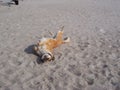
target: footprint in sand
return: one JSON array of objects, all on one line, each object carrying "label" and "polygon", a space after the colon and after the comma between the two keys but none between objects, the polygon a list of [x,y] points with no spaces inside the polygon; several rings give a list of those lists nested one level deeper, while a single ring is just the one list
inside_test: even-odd
[{"label": "footprint in sand", "polygon": [[86,80],[88,84],[89,85],[93,85],[94,83],[94,79],[90,78],[87,78]]},{"label": "footprint in sand", "polygon": [[4,53],[2,50],[0,53],[1,57]]},{"label": "footprint in sand", "polygon": [[56,58],[60,59],[62,57],[62,53],[59,53],[58,57]]},{"label": "footprint in sand", "polygon": [[119,70],[117,74],[118,74],[119,77],[120,75],[120,71]]},{"label": "footprint in sand", "polygon": [[1,87],[5,85],[5,83],[4,82],[0,81],[0,88],[3,88]]},{"label": "footprint in sand", "polygon": [[77,76],[81,76],[81,72],[79,68],[80,67],[78,67],[75,65],[69,65],[68,70],[69,72]]},{"label": "footprint in sand", "polygon": [[90,43],[88,42],[78,42],[78,46],[81,51],[83,51],[88,47]]},{"label": "footprint in sand", "polygon": [[71,51],[68,49],[63,50],[65,51],[64,54],[65,52],[64,56],[67,56]]}]

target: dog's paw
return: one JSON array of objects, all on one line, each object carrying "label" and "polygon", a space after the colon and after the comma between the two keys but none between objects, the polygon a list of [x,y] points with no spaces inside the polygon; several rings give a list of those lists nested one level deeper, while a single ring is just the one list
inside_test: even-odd
[{"label": "dog's paw", "polygon": [[66,37],[65,39],[64,37],[64,43],[66,43],[70,42],[70,37]]}]

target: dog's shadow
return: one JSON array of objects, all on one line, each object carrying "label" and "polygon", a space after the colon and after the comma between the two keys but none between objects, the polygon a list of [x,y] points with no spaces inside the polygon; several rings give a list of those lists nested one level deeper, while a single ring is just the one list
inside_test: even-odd
[{"label": "dog's shadow", "polygon": [[34,51],[33,47],[34,49],[34,45],[31,45],[29,46],[28,47],[24,49],[24,52],[28,54],[32,54],[36,56],[37,56],[36,62],[39,64],[40,64],[44,63],[43,59],[42,61],[39,55],[36,55],[38,54]]}]

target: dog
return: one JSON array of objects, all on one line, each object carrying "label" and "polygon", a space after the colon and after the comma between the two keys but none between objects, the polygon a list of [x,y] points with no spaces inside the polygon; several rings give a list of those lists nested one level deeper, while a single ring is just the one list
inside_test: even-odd
[{"label": "dog", "polygon": [[43,62],[47,61],[51,61],[55,59],[54,54],[53,56],[53,52],[54,48],[55,48],[61,45],[62,44],[70,42],[70,38],[68,37],[64,39],[62,38],[63,36],[63,30],[59,31],[58,31],[57,35],[53,38],[46,38],[44,37],[40,39],[38,43],[34,45],[34,48],[33,48],[37,56],[39,56]]}]

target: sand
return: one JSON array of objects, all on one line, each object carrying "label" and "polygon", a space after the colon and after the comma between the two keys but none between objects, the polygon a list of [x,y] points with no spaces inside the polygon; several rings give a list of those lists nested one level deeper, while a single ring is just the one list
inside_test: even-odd
[{"label": "sand", "polygon": [[[120,0],[23,0],[25,1],[20,1],[20,5],[17,6],[15,5],[8,6],[7,4],[0,4],[0,90],[120,90]],[[33,56],[31,47],[43,36],[50,37],[49,31],[55,33],[64,25],[64,37],[69,36],[71,39],[71,43],[62,45],[54,50],[55,57],[55,61],[43,63],[38,63],[38,58],[34,54]]]}]

